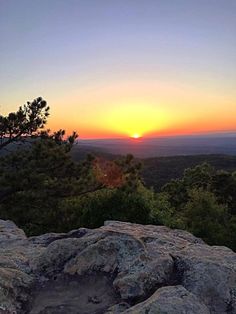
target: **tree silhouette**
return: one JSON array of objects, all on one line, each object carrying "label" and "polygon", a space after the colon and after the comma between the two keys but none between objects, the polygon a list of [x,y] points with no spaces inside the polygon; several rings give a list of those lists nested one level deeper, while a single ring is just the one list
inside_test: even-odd
[{"label": "tree silhouette", "polygon": [[0,115],[0,150],[4,148],[11,143],[17,141],[22,140],[27,137],[35,136],[41,128],[43,129],[47,121],[49,114],[49,107],[47,104],[47,102],[40,97],[39,97],[30,102],[28,102],[22,106],[20,106],[17,112],[10,113],[6,116]]}]

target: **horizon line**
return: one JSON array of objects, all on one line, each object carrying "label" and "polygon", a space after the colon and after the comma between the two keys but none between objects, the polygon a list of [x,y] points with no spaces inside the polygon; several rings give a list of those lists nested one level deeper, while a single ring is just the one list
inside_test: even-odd
[{"label": "horizon line", "polygon": [[176,134],[178,135],[166,135],[146,136],[141,136],[140,138],[136,139],[135,139],[130,136],[124,137],[126,136],[120,137],[105,137],[97,138],[87,137],[89,138],[83,137],[79,137],[78,141],[83,140],[127,140],[129,139],[135,141],[139,141],[145,139],[149,139],[168,138],[175,138],[180,137],[178,138],[195,137],[205,137],[210,136],[208,137],[215,136],[236,136],[236,130],[234,131],[218,131],[214,132],[198,133]]}]

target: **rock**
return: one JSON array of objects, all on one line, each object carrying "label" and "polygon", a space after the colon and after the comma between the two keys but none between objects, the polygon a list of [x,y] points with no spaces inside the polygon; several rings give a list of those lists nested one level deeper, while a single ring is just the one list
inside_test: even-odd
[{"label": "rock", "polygon": [[121,302],[121,303],[116,304],[109,308],[105,313],[106,314],[117,314],[125,312],[125,310],[126,310],[131,307],[130,306],[129,304],[125,302]]},{"label": "rock", "polygon": [[74,276],[74,277],[60,275],[55,279],[50,280],[41,285],[35,292],[35,297],[32,304],[31,314],[58,313],[65,313],[63,314],[72,313],[103,313],[109,307],[115,303],[120,301],[119,297],[112,285],[112,281],[106,275],[100,274],[93,275],[92,274],[81,277]]},{"label": "rock", "polygon": [[26,238],[26,236],[23,230],[19,229],[12,221],[8,221],[0,220],[0,246],[3,242],[5,245],[5,241],[9,241],[14,240],[14,241],[27,239]]},{"label": "rock", "polygon": [[24,304],[27,303],[28,298],[28,294],[30,293],[29,287],[31,286],[33,280],[31,276],[19,270],[11,268],[1,267],[0,270],[0,280],[1,278],[0,287],[0,308],[4,310],[8,310],[11,314],[14,311],[18,313],[18,310],[24,309]]},{"label": "rock", "polygon": [[236,254],[228,248],[207,245],[201,240],[183,230],[173,230],[163,226],[140,225],[114,221],[106,222],[103,227],[92,230],[83,228],[66,233],[57,234],[51,233],[35,237],[27,238],[23,232],[14,223],[0,220],[0,312],[7,313],[33,314],[54,313],[77,313],[86,314],[105,313],[109,314],[128,313],[200,313],[236,314]]},{"label": "rock", "polygon": [[236,265],[235,254],[229,249],[225,247],[212,247],[204,245],[197,245],[183,250],[178,254],[175,255],[177,270],[182,273],[182,277],[181,282],[187,289],[196,295],[210,308],[213,313],[231,313],[230,310],[233,307],[235,312],[231,312],[236,313],[235,303],[236,299],[235,297],[236,285]]},{"label": "rock", "polygon": [[29,241],[35,244],[38,244],[42,246],[47,246],[51,243],[57,240],[67,238],[78,238],[83,236],[90,230],[85,228],[81,228],[77,230],[73,230],[67,233],[49,233],[38,236],[34,236],[29,238]]},{"label": "rock", "polygon": [[154,314],[160,314],[164,313],[173,314],[210,314],[210,312],[206,306],[202,303],[199,300],[195,295],[191,293],[182,286],[170,286],[168,287],[164,287],[159,289],[149,298],[145,301],[134,306],[128,310],[124,311],[125,314],[147,314],[145,313]]},{"label": "rock", "polygon": [[104,239],[98,239],[95,243],[88,246],[67,263],[64,268],[65,273],[82,275],[91,272],[102,272],[112,274],[118,273],[113,283],[115,288],[118,290],[123,300],[144,298],[147,292],[157,285],[161,285],[168,280],[172,272],[174,263],[170,255],[156,253],[155,257],[147,254],[144,243],[135,238],[130,235],[113,233],[113,234],[109,231]]}]

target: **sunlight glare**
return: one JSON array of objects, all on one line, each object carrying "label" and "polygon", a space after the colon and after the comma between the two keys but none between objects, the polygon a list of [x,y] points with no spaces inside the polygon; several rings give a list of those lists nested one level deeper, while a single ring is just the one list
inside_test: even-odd
[{"label": "sunlight glare", "polygon": [[136,133],[131,136],[131,137],[135,139],[137,139],[141,137],[138,133]]}]

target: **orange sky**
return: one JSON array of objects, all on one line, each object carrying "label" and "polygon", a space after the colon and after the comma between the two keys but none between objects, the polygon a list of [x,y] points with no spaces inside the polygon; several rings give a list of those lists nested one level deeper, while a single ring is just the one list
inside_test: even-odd
[{"label": "orange sky", "polygon": [[[81,138],[98,138],[127,137],[137,134],[144,137],[151,137],[169,135],[174,135],[213,132],[236,131],[236,92],[230,92],[229,88],[224,90],[219,88],[215,90],[212,85],[200,84],[194,88],[191,84],[176,82],[153,80],[137,80],[134,79],[120,82],[115,80],[105,84],[95,84],[78,89],[74,88],[70,90],[70,93],[65,89],[58,90],[56,94],[53,90],[49,90],[45,98],[50,106],[50,110],[51,114],[47,126],[53,130],[63,128],[67,130],[67,134],[76,129]],[[18,106],[25,102],[21,94],[21,102],[17,101],[18,97],[14,97],[14,106],[9,104],[3,112],[5,114],[11,110],[16,110]],[[30,100],[34,98],[32,92],[32,97],[27,98]]]},{"label": "orange sky", "polygon": [[66,102],[66,112],[61,108],[65,108],[65,100],[63,99],[57,103],[57,107],[52,107],[52,116],[49,121],[49,125],[54,129],[59,128],[62,124],[69,132],[76,128],[82,138],[91,138],[124,137],[131,136],[136,133],[142,136],[152,136],[186,134],[210,132],[231,131],[236,130],[236,114],[235,95],[230,95],[221,90],[212,90],[208,86],[194,88],[190,85],[186,85],[167,82],[153,81],[134,81],[118,82],[104,86],[99,85],[87,88],[80,92],[75,89]]}]

